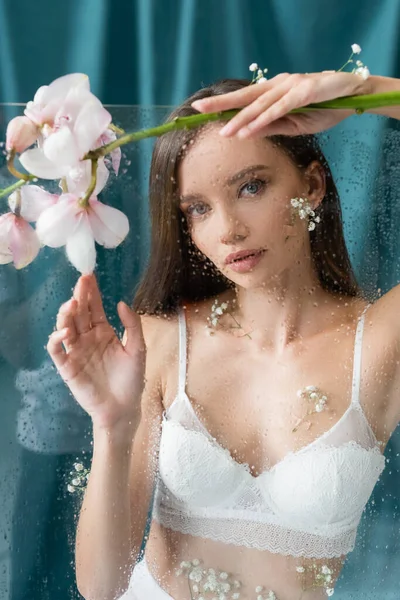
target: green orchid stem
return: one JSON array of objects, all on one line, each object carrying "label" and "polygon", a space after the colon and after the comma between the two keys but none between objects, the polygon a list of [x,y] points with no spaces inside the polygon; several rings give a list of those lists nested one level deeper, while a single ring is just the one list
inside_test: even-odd
[{"label": "green orchid stem", "polygon": [[[239,109],[213,113],[202,113],[187,117],[180,117],[156,127],[135,132],[123,135],[118,139],[108,144],[93,150],[86,154],[85,159],[89,159],[98,158],[104,156],[113,150],[123,145],[146,138],[154,137],[158,137],[174,130],[187,129],[193,129],[209,122],[223,120],[229,120],[239,112]],[[310,105],[290,111],[292,113],[299,113],[325,109],[342,109],[353,110],[360,115],[367,110],[387,106],[393,106],[400,105],[400,91],[375,94],[356,96],[349,96]]]},{"label": "green orchid stem", "polygon": [[85,209],[88,205],[89,201],[95,189],[97,181],[97,168],[98,158],[92,158],[91,161],[92,162],[91,169],[91,181],[89,187],[86,192],[83,198],[79,201],[79,205]]},{"label": "green orchid stem", "polygon": [[[158,137],[174,130],[187,129],[193,129],[212,121],[229,120],[235,116],[241,109],[237,109],[214,113],[201,113],[187,117],[180,117],[156,127],[122,135],[117,140],[88,152],[83,158],[95,161],[108,154],[115,149],[129,143],[152,137]],[[341,109],[354,110],[358,115],[368,110],[388,106],[400,106],[400,92],[386,92],[388,93],[354,96],[349,96],[310,105],[290,111],[292,114],[324,109]],[[0,198],[8,195],[32,180],[36,180],[36,176],[19,173],[23,177],[19,181],[4,189],[0,190]],[[92,162],[92,178],[90,187],[81,202],[87,203],[95,188],[97,163]]]},{"label": "green orchid stem", "polygon": [[17,170],[14,165],[14,161],[16,153],[15,150],[11,150],[8,157],[7,162],[7,167],[10,173],[14,175],[16,178],[21,179],[27,182],[28,181],[35,178],[34,177],[34,176],[27,174],[22,173]]},{"label": "green orchid stem", "polygon": [[[0,189],[0,198],[10,195],[12,192],[18,189],[28,183],[28,181],[21,179],[4,189]],[[31,179],[35,179],[37,178],[33,178]]]}]

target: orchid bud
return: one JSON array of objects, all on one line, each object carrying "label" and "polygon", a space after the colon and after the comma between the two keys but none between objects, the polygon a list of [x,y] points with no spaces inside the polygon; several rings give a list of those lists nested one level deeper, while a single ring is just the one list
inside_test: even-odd
[{"label": "orchid bud", "polygon": [[26,116],[18,116],[10,121],[7,128],[6,139],[6,151],[14,150],[19,153],[21,153],[33,144],[37,139],[39,131],[36,125]]}]

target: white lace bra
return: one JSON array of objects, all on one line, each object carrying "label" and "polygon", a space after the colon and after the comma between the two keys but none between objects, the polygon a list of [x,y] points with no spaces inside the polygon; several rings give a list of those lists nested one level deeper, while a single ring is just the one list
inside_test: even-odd
[{"label": "white lace bra", "polygon": [[271,468],[256,476],[252,475],[247,465],[236,462],[227,449],[223,448],[209,433],[198,418],[185,391],[186,375],[186,326],[184,310],[179,313],[180,346],[179,367],[179,391],[173,403],[164,414],[159,457],[159,470],[154,500],[153,518],[167,528],[183,533],[231,544],[293,556],[313,558],[330,558],[348,554],[354,547],[357,528],[364,509],[375,485],[385,466],[385,460],[359,401],[362,338],[365,310],[358,322],[355,339],[351,404],[336,424],[313,442],[295,452],[291,452]]}]

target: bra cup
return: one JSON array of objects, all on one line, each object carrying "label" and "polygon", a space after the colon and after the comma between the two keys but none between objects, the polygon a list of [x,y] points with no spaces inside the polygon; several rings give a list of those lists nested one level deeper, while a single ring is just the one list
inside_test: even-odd
[{"label": "bra cup", "polygon": [[264,474],[259,481],[260,489],[274,515],[279,515],[279,523],[290,528],[311,531],[331,531],[333,527],[339,529],[357,521],[381,471],[383,458],[379,451],[367,451],[352,441],[343,446],[335,447],[319,445],[304,453],[289,455],[275,468]]},{"label": "bra cup", "polygon": [[179,501],[198,507],[208,507],[223,504],[237,489],[243,478],[244,469],[233,461],[228,451],[215,447],[202,433],[186,429],[174,421],[164,420],[160,445],[159,462],[159,472],[164,483],[170,491]]}]

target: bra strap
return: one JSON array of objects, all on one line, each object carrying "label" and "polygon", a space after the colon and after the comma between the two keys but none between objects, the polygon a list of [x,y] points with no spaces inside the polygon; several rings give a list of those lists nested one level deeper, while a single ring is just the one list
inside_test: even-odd
[{"label": "bra strap", "polygon": [[187,355],[187,337],[186,326],[185,309],[180,306],[178,318],[179,316],[179,372],[178,389],[178,393],[180,394],[185,392],[186,385]]},{"label": "bra strap", "polygon": [[360,381],[361,377],[362,348],[362,343],[364,327],[365,314],[370,305],[370,302],[364,309],[359,319],[357,326],[355,338],[353,366],[352,394],[351,404],[359,404]]}]

